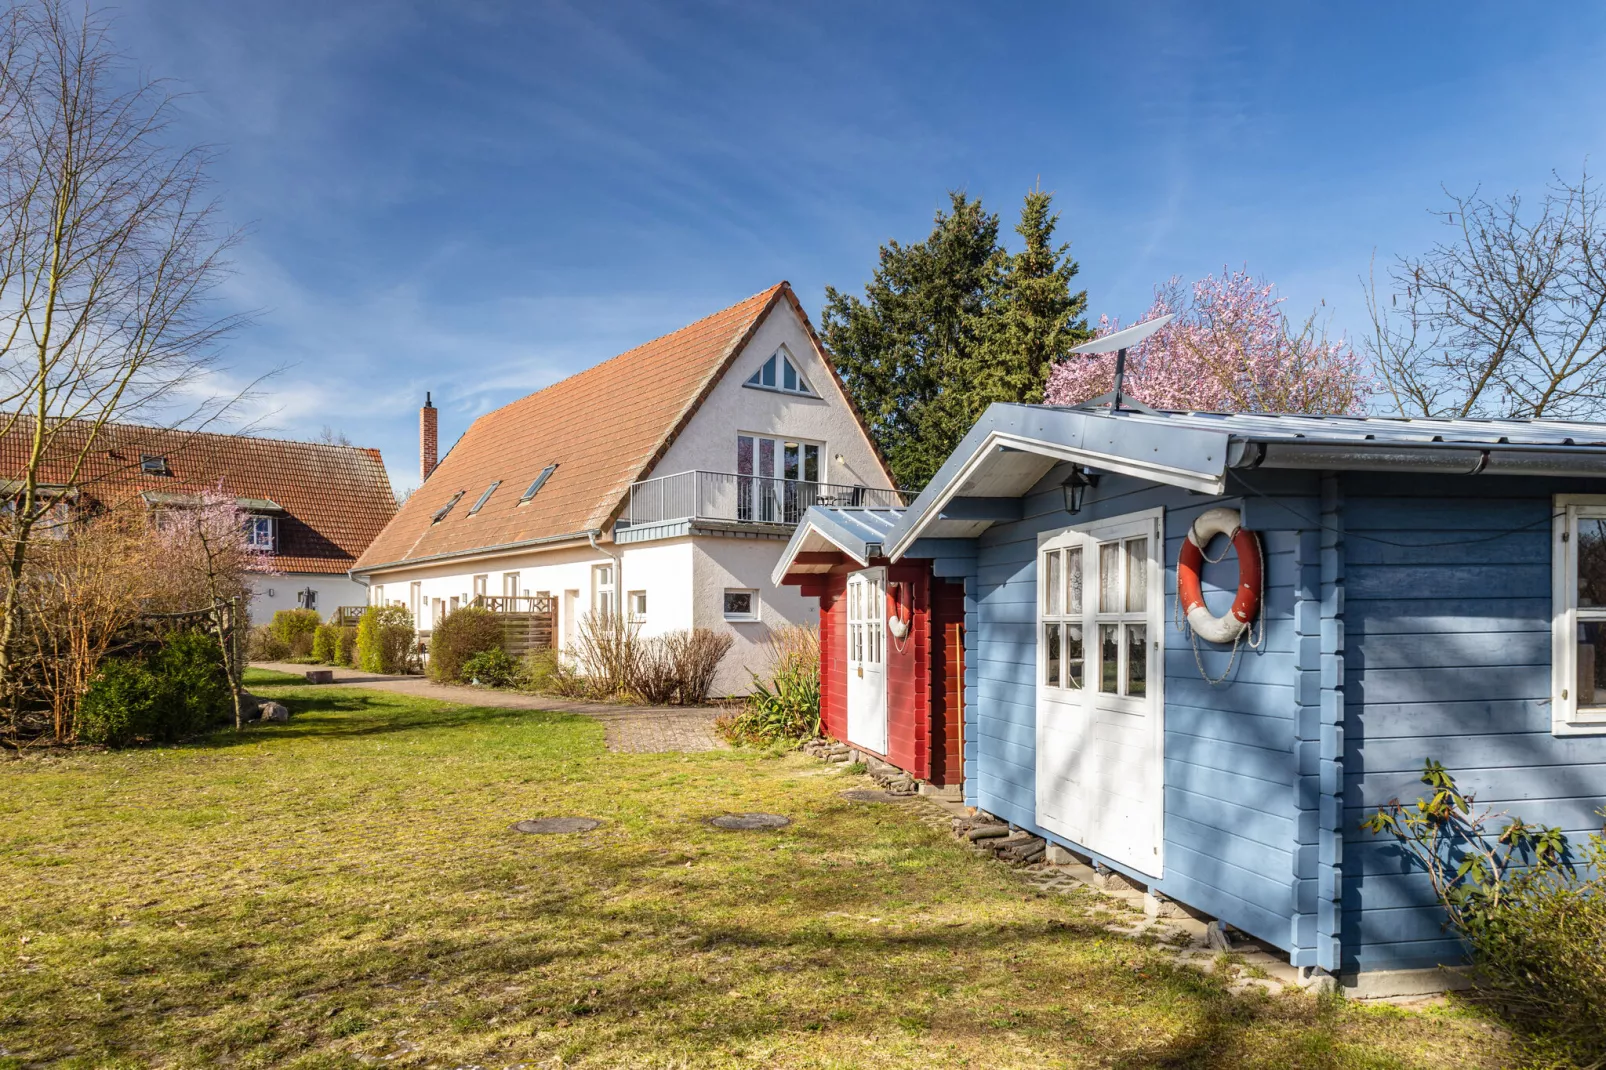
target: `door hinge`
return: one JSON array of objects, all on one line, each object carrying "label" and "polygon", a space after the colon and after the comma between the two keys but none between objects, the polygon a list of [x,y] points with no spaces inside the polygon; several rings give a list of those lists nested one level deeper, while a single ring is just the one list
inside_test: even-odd
[{"label": "door hinge", "polygon": [[1565,543],[1569,541],[1569,537],[1570,533],[1564,530],[1561,535],[1561,541]]}]

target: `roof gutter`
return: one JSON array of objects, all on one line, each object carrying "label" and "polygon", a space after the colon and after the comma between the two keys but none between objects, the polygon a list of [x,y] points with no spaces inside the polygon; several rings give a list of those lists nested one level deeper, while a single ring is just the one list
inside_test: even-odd
[{"label": "roof gutter", "polygon": [[1460,443],[1381,444],[1373,447],[1358,444],[1262,442],[1235,439],[1229,452],[1229,467],[1244,469],[1258,468],[1395,471],[1471,475],[1543,475],[1565,477],[1606,477],[1606,448],[1586,447],[1559,448],[1547,445],[1512,443],[1483,448]]},{"label": "roof gutter", "polygon": [[348,574],[355,578],[360,574],[364,575],[385,569],[407,567],[447,561],[497,556],[513,551],[581,540],[596,532],[597,528],[589,530],[544,537],[489,547],[481,547],[470,550],[454,551],[352,568]]}]

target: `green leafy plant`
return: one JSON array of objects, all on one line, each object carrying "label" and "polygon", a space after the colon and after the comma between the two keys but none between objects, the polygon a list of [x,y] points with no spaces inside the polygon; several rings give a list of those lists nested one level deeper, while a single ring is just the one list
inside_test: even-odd
[{"label": "green leafy plant", "polygon": [[508,688],[520,686],[524,679],[522,664],[499,646],[473,655],[462,666],[462,677],[470,683],[493,688]]},{"label": "green leafy plant", "polygon": [[250,629],[246,640],[247,656],[250,661],[283,661],[291,657],[290,646],[281,639],[270,625],[259,625]]},{"label": "green leafy plant", "polygon": [[80,741],[122,747],[140,740],[167,742],[193,735],[228,717],[233,707],[217,641],[203,632],[191,631],[171,634],[149,657],[115,657],[104,660],[79,705],[77,730]]},{"label": "green leafy plant", "polygon": [[753,676],[753,690],[741,711],[716,722],[716,728],[731,742],[750,745],[764,745],[782,741],[804,740],[819,734],[820,722],[819,633],[813,629],[789,628],[777,631],[770,639],[772,673],[767,685],[755,672]]},{"label": "green leafy plant", "polygon": [[157,710],[163,698],[163,689],[159,680],[138,659],[108,658],[102,662],[80,703],[76,721],[78,739],[84,742],[122,747],[148,736],[157,719]]},{"label": "green leafy plant", "polygon": [[466,679],[465,666],[473,656],[495,649],[503,650],[505,641],[504,622],[500,616],[482,607],[470,605],[455,609],[435,625],[429,640],[428,676],[437,682],[454,683]]},{"label": "green leafy plant", "polygon": [[410,671],[413,667],[413,651],[414,638],[411,614],[402,606],[370,606],[364,612],[357,627],[356,642],[357,667],[368,672],[392,674]]},{"label": "green leafy plant", "polygon": [[150,668],[166,690],[160,738],[175,739],[199,733],[212,725],[232,718],[233,707],[228,678],[222,666],[222,651],[216,639],[205,631],[177,631],[165,638],[161,647],[150,659]]},{"label": "green leafy plant", "polygon": [[315,629],[311,650],[311,655],[318,663],[331,664],[336,662],[338,655],[338,631],[333,625],[321,624]]},{"label": "green leafy plant", "polygon": [[344,666],[355,668],[360,668],[357,659],[357,630],[355,626],[346,625],[337,627],[336,634],[336,654],[335,663]]},{"label": "green leafy plant", "polygon": [[1472,999],[1493,1010],[1524,1040],[1536,1065],[1606,1066],[1606,838],[1599,832],[1590,836],[1581,858],[1574,858],[1560,828],[1532,825],[1512,816],[1497,832],[1493,824],[1505,815],[1477,809],[1474,795],[1463,793],[1440,763],[1429,759],[1421,775],[1430,792],[1407,805],[1392,800],[1361,823],[1374,834],[1392,834],[1428,876],[1447,917],[1447,926],[1467,942]]},{"label": "green leafy plant", "polygon": [[273,635],[289,649],[290,657],[311,657],[315,633],[323,620],[316,610],[305,609],[275,611],[269,626]]}]

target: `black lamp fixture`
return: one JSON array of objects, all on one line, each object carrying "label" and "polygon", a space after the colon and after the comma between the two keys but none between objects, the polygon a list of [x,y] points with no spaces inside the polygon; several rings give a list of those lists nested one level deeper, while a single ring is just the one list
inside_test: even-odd
[{"label": "black lamp fixture", "polygon": [[1099,474],[1089,472],[1080,466],[1073,466],[1070,475],[1062,484],[1065,510],[1072,515],[1079,513],[1084,501],[1085,493],[1088,488],[1098,486]]}]

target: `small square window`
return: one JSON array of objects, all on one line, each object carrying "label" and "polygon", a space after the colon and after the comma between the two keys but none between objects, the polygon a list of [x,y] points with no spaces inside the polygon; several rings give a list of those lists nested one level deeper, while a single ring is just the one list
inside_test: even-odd
[{"label": "small square window", "polygon": [[254,549],[272,551],[274,547],[274,531],[275,523],[273,517],[257,516],[247,516],[244,523],[246,545]]},{"label": "small square window", "polygon": [[647,593],[643,591],[630,591],[628,595],[628,609],[630,620],[637,623],[645,621],[647,613]]},{"label": "small square window", "polygon": [[726,620],[735,621],[758,621],[758,591],[750,589],[725,589],[723,597],[723,615]]},{"label": "small square window", "polygon": [[165,456],[142,454],[140,460],[140,466],[143,473],[164,476],[171,476],[172,472]]}]

